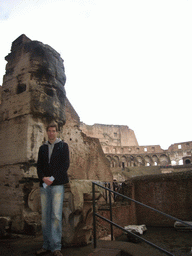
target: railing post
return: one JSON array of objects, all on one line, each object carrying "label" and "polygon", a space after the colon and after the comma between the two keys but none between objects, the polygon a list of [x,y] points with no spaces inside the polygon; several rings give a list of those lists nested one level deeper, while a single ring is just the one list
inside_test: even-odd
[{"label": "railing post", "polygon": [[92,181],[92,192],[93,196],[92,194],[93,198],[93,234],[94,244],[94,248],[96,248],[96,219],[95,212],[96,214],[95,205],[95,185]]},{"label": "railing post", "polygon": [[[106,204],[108,201],[107,190],[105,190]],[[105,181],[105,189],[107,187],[107,183]]]},{"label": "railing post", "polygon": [[[124,196],[124,182],[122,182],[122,193]],[[124,201],[125,198],[123,197],[122,201]]]},{"label": "railing post", "polygon": [[[111,196],[111,192],[109,189],[109,198],[110,212],[110,220],[112,223],[112,207]],[[111,241],[113,241],[113,225],[111,222]],[[109,182],[108,188],[111,189],[110,187],[111,187]]]},{"label": "railing post", "polygon": [[[192,225],[188,223],[176,218],[172,216],[162,212],[149,206],[135,200],[119,193],[111,190],[110,187],[110,183],[105,183],[105,187],[92,181],[93,204],[93,228],[94,244],[94,248],[96,248],[96,216],[111,224],[111,240],[113,240],[113,225],[118,228],[122,230],[127,233],[131,233],[131,232],[112,222],[112,208],[111,197],[111,193],[114,193],[122,197],[138,204],[152,210],[157,212],[169,218],[180,222],[188,226],[192,227]],[[98,186],[104,189],[109,191],[109,195],[110,213],[110,220],[107,219],[97,213],[96,214],[95,206],[96,202],[95,201],[95,186]],[[132,233],[133,236],[135,236],[146,243],[167,254],[167,255],[174,256],[174,255],[169,252],[146,240],[137,235]],[[108,184],[108,189],[107,187]]]}]

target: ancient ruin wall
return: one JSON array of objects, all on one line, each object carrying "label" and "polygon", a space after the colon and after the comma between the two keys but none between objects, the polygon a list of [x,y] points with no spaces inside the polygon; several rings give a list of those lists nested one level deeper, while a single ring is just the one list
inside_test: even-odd
[{"label": "ancient ruin wall", "polygon": [[153,166],[157,165],[160,166],[188,164],[192,163],[191,161],[192,151],[192,142],[185,142],[172,144],[167,150],[163,150],[159,145],[153,145],[139,146],[135,136],[134,131],[130,129],[126,126],[116,125],[111,125],[95,124],[91,126],[81,123],[81,128],[83,132],[89,136],[94,137],[99,139],[101,145],[106,157],[109,161],[112,168],[120,167],[147,166]]},{"label": "ancient ruin wall", "polygon": [[86,179],[91,180],[112,181],[112,175],[109,164],[108,160],[106,159],[99,141],[97,138],[92,138],[84,134],[79,127],[80,123],[79,122],[79,118],[76,112],[66,97],[66,123],[60,133],[60,137],[66,141],[70,146],[70,155],[71,163],[69,171],[69,175],[71,179]]},{"label": "ancient ruin wall", "polygon": [[[63,62],[58,53],[50,47],[37,41],[32,41],[24,35],[22,35],[13,42],[10,54],[6,56],[7,63],[6,68],[6,74],[4,75],[2,89],[2,100],[0,108],[1,116],[0,122],[1,126],[1,141],[0,153],[1,157],[0,161],[0,165],[17,163],[19,162],[36,161],[38,147],[41,145],[44,138],[43,130],[46,123],[53,119],[59,123],[64,125],[66,118],[63,109],[65,97],[65,92],[64,87],[66,78],[65,77]],[[58,68],[55,67],[56,63]]]},{"label": "ancient ruin wall", "polygon": [[[119,192],[130,198],[164,213],[184,221],[191,221],[192,216],[191,212],[192,198],[192,171],[183,171],[181,169],[178,173],[156,174],[145,176],[148,174],[138,175],[137,177],[127,178],[124,183],[123,187],[118,187],[120,188]],[[141,205],[130,201],[122,201],[121,196],[117,200],[116,205],[113,205],[113,221],[123,227],[129,225],[140,225],[144,224],[148,227],[173,227],[175,222],[176,221]],[[102,220],[98,220],[101,233],[105,231],[105,236],[110,233],[110,225]],[[110,220],[110,212],[105,210],[100,207],[99,214],[100,214]],[[114,236],[119,236],[121,233],[119,229],[114,228]]]},{"label": "ancient ruin wall", "polygon": [[[86,214],[83,194],[91,193],[90,190],[85,191],[85,182],[79,186],[74,185],[78,179],[85,180],[91,180],[112,181],[112,174],[109,167],[109,162],[105,157],[98,139],[88,138],[79,128],[79,119],[78,115],[71,105],[66,96],[64,87],[66,79],[64,70],[63,61],[58,53],[49,46],[37,41],[32,41],[23,34],[12,43],[11,53],[7,57],[6,73],[3,80],[0,110],[0,156],[0,176],[1,182],[0,186],[1,200],[0,216],[7,216],[11,218],[11,223],[12,231],[19,232],[36,232],[40,224],[39,187],[37,178],[36,167],[37,156],[39,147],[46,139],[46,126],[48,122],[53,120],[57,122],[59,126],[59,136],[69,144],[71,164],[69,171],[70,182],[66,190],[65,197],[65,224],[71,221],[79,228],[78,222],[84,219],[83,225],[81,222],[81,227],[84,233],[81,239],[89,240],[91,235],[90,226],[86,229],[86,222],[92,214],[89,207]],[[71,231],[70,235],[67,239],[67,243],[73,242],[76,237],[76,226],[71,226]],[[73,200],[75,195],[81,195],[81,201],[76,208]],[[78,186],[79,191],[75,191]]]},{"label": "ancient ruin wall", "polygon": [[[155,175],[139,177],[132,179],[135,189],[135,199],[140,202],[172,216],[180,219],[184,221],[191,221],[192,216],[191,212],[192,198],[192,171],[183,172],[168,174]],[[136,208],[136,212],[138,224],[145,224],[149,226],[173,226],[175,221],[168,218],[155,212],[141,206],[137,205]]]},{"label": "ancient ruin wall", "polygon": [[170,146],[168,150],[164,150],[160,148],[160,146],[150,146],[128,147],[115,147],[115,153],[111,153],[105,154],[110,163],[111,168],[121,167],[125,167],[154,166],[169,166],[169,167],[177,165],[186,165],[186,164],[190,165],[192,162],[191,156],[192,148],[192,142],[184,142],[182,143],[177,143]]},{"label": "ancient ruin wall", "polygon": [[[66,243],[70,244],[75,243],[85,243],[90,241],[92,232],[91,191],[91,180],[112,181],[112,174],[109,167],[109,161],[106,159],[98,138],[91,138],[85,135],[80,128],[80,123],[78,115],[71,105],[65,95],[65,91],[63,87],[65,83],[65,74],[59,74],[64,72],[63,61],[58,54],[51,47],[46,46],[39,42],[34,42],[23,35],[13,43],[11,52],[6,59],[8,61],[3,85],[1,89],[2,93],[2,98],[0,108],[1,117],[0,122],[0,136],[1,142],[0,152],[1,156],[0,163],[0,181],[1,205],[0,216],[10,216],[12,231],[19,232],[37,232],[36,227],[40,226],[39,186],[36,173],[36,163],[38,148],[46,138],[46,133],[45,129],[47,122],[53,119],[58,122],[60,129],[59,136],[69,144],[70,150],[71,165],[69,170],[70,182],[66,187],[64,206],[64,230],[63,234]],[[154,196],[153,203],[160,201],[155,199],[162,198],[163,193],[174,193],[176,190],[176,182],[173,185],[170,180],[166,180],[167,184],[161,187],[163,176],[161,176],[157,184],[154,182],[148,183],[148,179],[140,183],[135,183],[135,198],[144,202],[147,200],[147,191],[145,191],[146,198],[142,198],[143,185],[146,189],[148,184]],[[179,206],[189,210],[188,201],[191,205],[190,197],[185,196],[191,193],[191,187],[190,180],[181,178],[178,182],[180,191],[182,189],[182,196]],[[120,135],[123,130],[115,130],[114,134],[115,138],[113,148],[117,149],[118,156],[122,154],[122,161],[126,160],[126,155],[123,155],[122,150],[131,148],[137,151],[141,149],[146,155],[150,153],[148,148],[147,152],[136,144],[133,146],[117,146],[120,140]],[[166,159],[167,155],[175,154],[175,157],[182,157],[181,149],[179,146],[172,151],[163,152],[163,159]],[[130,216],[135,223],[136,220],[135,211],[129,208],[130,212]],[[169,202],[176,202],[177,198],[172,194],[169,197]],[[191,142],[186,145],[186,157],[190,150]],[[111,139],[112,135],[109,138],[105,133],[104,144],[107,142],[106,138]],[[138,209],[138,220],[143,219]],[[117,216],[120,216],[121,210],[116,209]],[[49,59],[48,53],[54,55]],[[169,191],[169,183],[173,189]],[[36,53],[31,57],[31,51]],[[156,145],[154,150],[160,150]],[[156,184],[159,190],[156,194]],[[124,223],[122,214],[121,224]],[[185,210],[185,217],[188,218],[187,214]],[[59,67],[57,71],[57,63],[59,63]],[[38,48],[34,51],[33,46]],[[172,206],[168,210],[174,209]],[[149,213],[145,213],[145,217]]]},{"label": "ancient ruin wall", "polygon": [[97,138],[99,139],[105,154],[112,150],[115,147],[136,146],[139,146],[135,135],[133,130],[131,130],[128,126],[114,125],[95,124],[91,126],[83,123],[81,123],[80,127],[83,132],[87,135],[91,137]]}]

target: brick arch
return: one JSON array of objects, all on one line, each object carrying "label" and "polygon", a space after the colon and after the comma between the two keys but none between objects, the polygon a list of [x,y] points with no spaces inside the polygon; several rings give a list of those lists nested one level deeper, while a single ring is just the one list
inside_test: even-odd
[{"label": "brick arch", "polygon": [[108,155],[106,157],[110,163],[110,167],[114,167],[111,165],[113,165],[112,161],[112,157]]},{"label": "brick arch", "polygon": [[170,164],[170,158],[165,154],[161,154],[159,158],[159,161],[161,166],[165,166]]},{"label": "brick arch", "polygon": [[145,162],[145,166],[151,166],[153,162],[152,158],[148,155],[147,154],[144,158]]},{"label": "brick arch", "polygon": [[117,155],[113,157],[114,164],[115,166],[113,167],[119,167],[120,165],[120,161],[118,156]]},{"label": "brick arch", "polygon": [[154,167],[155,165],[159,165],[159,160],[157,156],[158,155],[153,155],[152,158]]},{"label": "brick arch", "polygon": [[135,166],[135,157],[133,155],[129,155],[127,158],[127,166]]},{"label": "brick arch", "polygon": [[135,165],[140,166],[144,166],[145,165],[145,161],[143,157],[144,156],[139,156],[141,155],[138,156],[135,158],[136,162],[135,160]]},{"label": "brick arch", "polygon": [[184,164],[191,164],[191,158],[187,158],[184,160]]},{"label": "brick arch", "polygon": [[123,168],[128,166],[127,161],[127,157],[123,155],[120,160],[121,166]]}]

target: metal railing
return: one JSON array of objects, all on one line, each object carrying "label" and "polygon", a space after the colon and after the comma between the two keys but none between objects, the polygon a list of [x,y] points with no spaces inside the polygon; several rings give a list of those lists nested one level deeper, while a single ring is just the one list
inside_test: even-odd
[{"label": "metal railing", "polygon": [[[105,183],[105,187],[95,182],[92,182],[93,203],[93,235],[94,243],[94,247],[95,249],[97,244],[96,239],[96,217],[98,217],[107,222],[111,224],[110,226],[111,228],[111,239],[113,242],[113,226],[117,227],[118,228],[127,233],[128,233],[142,241],[161,251],[168,255],[173,256],[175,256],[173,254],[160,247],[141,237],[125,229],[112,221],[112,208],[111,197],[111,193],[113,193],[122,197],[125,199],[130,200],[140,205],[150,209],[159,213],[171,219],[179,222],[183,224],[185,225],[183,226],[188,226],[192,228],[192,225],[179,219],[172,216],[168,214],[162,212],[156,209],[146,205],[133,199],[119,193],[110,189],[110,184],[109,182],[107,187]],[[110,214],[110,220],[96,213],[95,200],[96,202],[95,195],[95,186],[97,186],[109,192],[109,196]]]}]

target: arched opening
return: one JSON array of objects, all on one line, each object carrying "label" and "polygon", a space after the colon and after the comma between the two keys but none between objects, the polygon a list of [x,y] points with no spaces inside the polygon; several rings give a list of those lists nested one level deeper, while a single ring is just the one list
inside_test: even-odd
[{"label": "arched opening", "polygon": [[170,161],[167,155],[163,154],[164,155],[161,155],[159,159],[160,163],[161,166],[165,166],[169,165]]},{"label": "arched opening", "polygon": [[111,157],[110,156],[106,156],[106,157],[110,163],[110,167],[113,167],[113,163]]},{"label": "arched opening", "polygon": [[134,163],[138,166],[144,166],[145,164],[145,163],[144,159],[140,156],[136,157],[136,163]]},{"label": "arched opening", "polygon": [[155,155],[153,155],[152,158],[153,164],[152,162],[153,166],[157,166],[159,161],[157,156]]},{"label": "arched opening", "polygon": [[114,156],[113,158],[115,165],[114,167],[119,167],[119,157],[118,156]]},{"label": "arched opening", "polygon": [[185,164],[191,164],[191,163],[190,159],[186,159],[185,162]]},{"label": "arched opening", "polygon": [[124,155],[121,159],[121,166],[123,170],[126,166],[127,168],[127,160],[125,156]]},{"label": "arched opening", "polygon": [[19,94],[25,91],[26,91],[26,84],[18,84],[17,89],[17,94]]},{"label": "arched opening", "polygon": [[183,165],[183,159],[182,159],[180,160],[179,161],[179,165]]},{"label": "arched opening", "polygon": [[145,156],[145,166],[151,166],[152,165],[152,161],[151,157],[147,156]]}]

